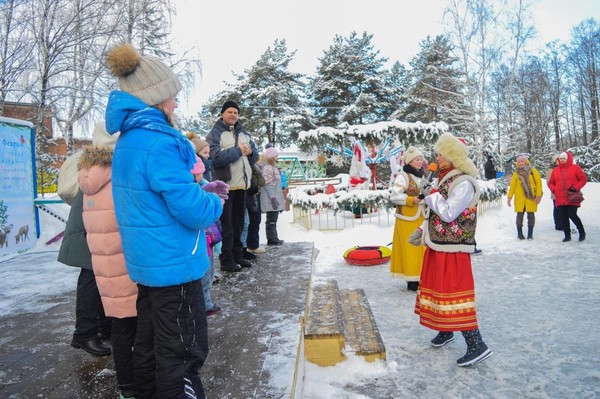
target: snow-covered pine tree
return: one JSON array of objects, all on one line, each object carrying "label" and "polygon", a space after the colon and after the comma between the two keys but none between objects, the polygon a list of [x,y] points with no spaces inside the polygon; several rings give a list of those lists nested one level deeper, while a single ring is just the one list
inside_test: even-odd
[{"label": "snow-covered pine tree", "polygon": [[448,123],[455,130],[462,131],[466,123],[462,117],[465,113],[463,100],[464,82],[461,71],[458,69],[457,60],[452,54],[453,47],[446,36],[438,35],[433,39],[429,36],[420,43],[421,50],[410,62],[411,68],[410,75],[413,82],[408,94],[408,106],[400,118],[409,122],[420,121],[426,123],[441,121]]},{"label": "snow-covered pine tree", "polygon": [[387,59],[379,56],[379,51],[374,49],[372,42],[372,36],[366,32],[360,35],[353,31],[349,37],[335,36],[332,44],[324,53],[323,57],[319,59],[319,65],[315,74],[311,79],[309,85],[309,92],[311,96],[311,105],[314,109],[316,117],[316,125],[336,127],[344,123],[351,124],[365,124],[384,120],[389,117],[394,110],[389,93],[385,86],[383,67]]},{"label": "snow-covered pine tree", "polygon": [[292,141],[292,133],[300,130],[304,126],[308,126],[311,115],[305,104],[303,75],[289,71],[289,64],[294,58],[296,51],[289,52],[285,40],[276,39],[272,46],[268,47],[255,64],[241,74],[234,74],[237,80],[235,84],[229,84],[226,90],[210,99],[209,113],[214,116],[213,121],[217,118],[223,102],[230,99],[236,101],[240,107],[240,119],[248,131],[252,134],[259,145],[269,142],[284,147],[289,145]]},{"label": "snow-covered pine tree", "polygon": [[404,115],[406,111],[406,107],[408,106],[408,99],[409,91],[412,85],[410,79],[410,74],[406,67],[401,63],[397,61],[392,66],[389,72],[387,72],[385,77],[386,87],[390,90],[392,109],[394,110],[388,119],[402,119],[402,115]]}]

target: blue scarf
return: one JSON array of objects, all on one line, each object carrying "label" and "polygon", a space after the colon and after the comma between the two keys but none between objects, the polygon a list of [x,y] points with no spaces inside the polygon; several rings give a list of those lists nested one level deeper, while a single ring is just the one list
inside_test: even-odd
[{"label": "blue scarf", "polygon": [[143,129],[169,135],[176,140],[180,152],[187,161],[191,170],[196,161],[196,156],[194,150],[190,141],[179,131],[170,126],[165,115],[160,109],[153,107],[148,107],[137,111],[133,112],[127,116],[121,127],[121,132],[125,132],[132,129]]}]

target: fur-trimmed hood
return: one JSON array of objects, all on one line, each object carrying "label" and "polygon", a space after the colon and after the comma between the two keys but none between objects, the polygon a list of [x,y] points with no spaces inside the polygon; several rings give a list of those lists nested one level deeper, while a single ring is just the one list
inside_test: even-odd
[{"label": "fur-trimmed hood", "polygon": [[564,163],[559,163],[559,167],[563,168],[567,168],[572,165],[574,164],[574,159],[572,153],[568,151],[565,151],[565,152],[567,156],[567,161],[563,164]]},{"label": "fur-trimmed hood", "polygon": [[113,149],[108,147],[100,146],[95,146],[94,145],[85,147],[80,158],[78,162],[78,169],[88,169],[94,166],[110,167],[112,165]]},{"label": "fur-trimmed hood", "polygon": [[468,149],[466,145],[453,135],[450,133],[443,133],[434,146],[434,150],[438,153],[444,156],[447,160],[451,162],[455,169],[458,169],[464,173],[474,177],[479,173],[473,161],[468,156]]},{"label": "fur-trimmed hood", "polygon": [[105,185],[111,182],[112,178],[112,160],[113,150],[107,147],[93,146],[88,146],[83,151],[78,163],[79,171],[78,176],[78,180],[81,191],[85,194],[90,195],[95,194],[101,190]]}]

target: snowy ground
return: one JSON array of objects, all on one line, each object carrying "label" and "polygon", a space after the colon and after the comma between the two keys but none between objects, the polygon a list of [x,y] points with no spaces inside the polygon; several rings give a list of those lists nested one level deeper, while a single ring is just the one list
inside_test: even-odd
[{"label": "snowy ground", "polygon": [[[415,294],[406,290],[405,282],[390,277],[387,264],[373,267],[347,266],[342,257],[344,250],[355,245],[384,245],[391,241],[393,227],[365,224],[337,232],[307,231],[292,222],[291,212],[282,213],[279,223],[280,238],[289,241],[314,241],[320,253],[316,261],[313,279],[336,278],[341,288],[364,288],[387,349],[387,362],[364,363],[360,358],[350,358],[334,367],[321,368],[307,362],[304,366],[303,397],[309,399],[348,398],[600,398],[600,265],[596,243],[600,233],[597,205],[600,199],[600,183],[589,183],[583,190],[586,199],[579,213],[587,232],[587,240],[579,244],[576,233],[570,243],[562,243],[562,233],[554,230],[550,197],[546,190],[538,212],[533,241],[520,241],[516,238],[514,210],[505,206],[489,210],[478,220],[477,241],[483,253],[473,258],[480,329],[484,339],[495,354],[483,363],[467,369],[457,367],[455,362],[467,349],[461,336],[455,342],[440,349],[430,348],[429,341],[436,333],[421,326],[413,312]],[[65,226],[60,222],[42,213],[42,236],[32,252],[45,253],[47,261],[32,266],[20,261],[19,256],[0,258],[0,317],[25,312],[43,312],[48,306],[44,299],[75,288],[78,270],[55,262],[59,243],[48,246],[43,244]],[[63,217],[69,215],[66,205],[53,205],[53,209]],[[291,383],[275,379],[274,386]]]}]

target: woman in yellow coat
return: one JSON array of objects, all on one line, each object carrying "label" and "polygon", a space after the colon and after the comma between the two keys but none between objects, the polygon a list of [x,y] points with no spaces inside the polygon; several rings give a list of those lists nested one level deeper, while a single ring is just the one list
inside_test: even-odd
[{"label": "woman in yellow coat", "polygon": [[390,265],[390,272],[394,275],[404,279],[407,283],[407,290],[417,291],[423,262],[425,247],[421,245],[417,246],[409,244],[408,239],[413,232],[421,225],[424,219],[424,201],[418,198],[420,191],[419,185],[424,174],[423,163],[423,153],[411,145],[402,156],[405,164],[394,180],[390,198],[392,202],[396,204],[395,222]]},{"label": "woman in yellow coat", "polygon": [[542,197],[542,186],[541,177],[537,169],[530,165],[529,158],[525,155],[519,155],[517,159],[515,171],[512,176],[509,189],[507,196],[507,205],[511,207],[511,201],[514,195],[514,209],[517,214],[516,219],[517,230],[519,239],[525,239],[523,232],[523,225],[524,213],[527,212],[527,219],[528,231],[527,240],[533,239],[533,230],[535,223],[535,214],[538,205]]}]

